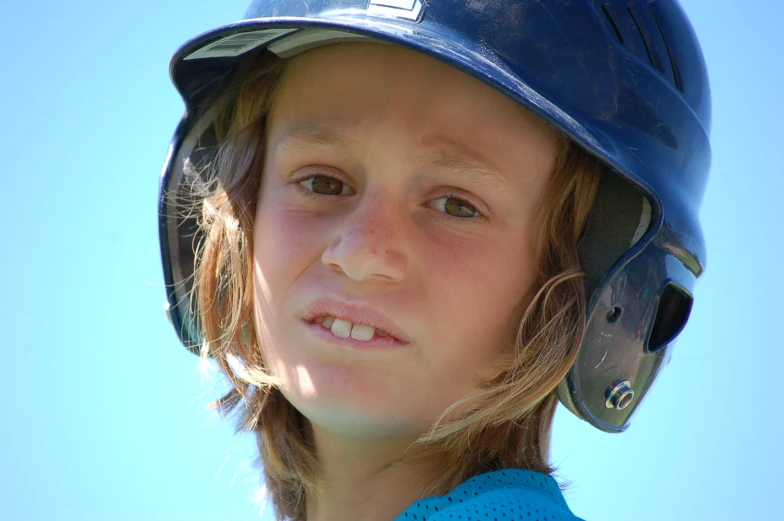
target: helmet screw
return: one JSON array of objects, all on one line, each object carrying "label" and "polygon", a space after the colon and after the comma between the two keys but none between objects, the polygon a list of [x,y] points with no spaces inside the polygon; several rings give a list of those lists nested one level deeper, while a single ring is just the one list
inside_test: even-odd
[{"label": "helmet screw", "polygon": [[605,404],[607,408],[621,410],[625,409],[632,401],[634,397],[634,391],[632,388],[629,380],[614,382],[612,386],[608,388],[606,395],[607,395]]}]

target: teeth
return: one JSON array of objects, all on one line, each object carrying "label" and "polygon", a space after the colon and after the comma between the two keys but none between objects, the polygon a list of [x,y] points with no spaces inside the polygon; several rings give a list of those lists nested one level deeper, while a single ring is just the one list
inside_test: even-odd
[{"label": "teeth", "polygon": [[351,331],[351,338],[362,341],[368,341],[374,337],[375,331],[374,327],[363,325],[354,325]]},{"label": "teeth", "polygon": [[335,318],[331,328],[332,333],[336,336],[343,338],[347,338],[350,336],[352,325],[350,322]]},{"label": "teeth", "polygon": [[378,330],[370,326],[358,324],[356,325],[348,321],[336,318],[332,316],[318,317],[314,322],[318,323],[331,330],[332,334],[341,338],[351,338],[362,341],[370,341],[376,334],[380,337],[385,337],[390,336],[386,333]]}]

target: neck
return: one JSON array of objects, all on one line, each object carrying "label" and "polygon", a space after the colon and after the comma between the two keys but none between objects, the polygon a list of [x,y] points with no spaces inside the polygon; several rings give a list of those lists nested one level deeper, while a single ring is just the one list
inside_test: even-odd
[{"label": "neck", "polygon": [[338,434],[324,431],[314,427],[313,435],[323,486],[319,494],[306,497],[306,521],[323,521],[339,519],[343,521],[364,521],[370,519],[377,521],[392,521],[419,497],[418,493],[424,485],[429,474],[421,465],[415,466],[402,461],[408,448],[415,439],[389,438],[347,438],[344,433]]}]

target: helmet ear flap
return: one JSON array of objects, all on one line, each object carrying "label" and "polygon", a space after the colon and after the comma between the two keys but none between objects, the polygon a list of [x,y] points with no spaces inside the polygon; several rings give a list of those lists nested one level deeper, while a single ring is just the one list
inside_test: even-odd
[{"label": "helmet ear flap", "polygon": [[212,165],[217,153],[218,142],[211,111],[194,124],[187,122],[188,116],[182,122],[180,128],[188,128],[187,133],[177,133],[172,144],[172,152],[165,165],[161,187],[160,238],[168,300],[166,306],[167,313],[181,339],[188,349],[198,354],[200,349],[200,323],[197,311],[196,296],[193,291],[196,255],[197,249],[203,237],[200,225],[202,202],[215,188],[216,181]]},{"label": "helmet ear flap", "polygon": [[627,252],[646,233],[651,221],[651,207],[646,197],[630,183],[610,171],[605,171],[600,181],[593,206],[589,214],[583,234],[578,244],[578,250],[586,273],[584,281],[585,292],[589,311],[591,306],[591,300],[602,279],[610,270],[617,260]]},{"label": "helmet ear flap", "polygon": [[[635,330],[646,327],[648,316],[641,307],[623,298],[622,292],[616,293],[616,281],[613,277],[617,263],[628,256],[629,250],[638,243],[650,228],[653,215],[651,204],[642,191],[610,170],[603,172],[578,248],[585,272],[584,284],[586,299],[586,332],[575,364],[557,388],[556,393],[563,404],[575,414],[607,432],[619,432],[625,429],[628,415],[634,407],[622,414],[621,410],[609,412],[612,417],[599,417],[595,402],[607,386],[606,375],[598,368],[608,357],[607,366],[625,366],[624,353],[634,350],[634,335],[615,334],[600,325],[604,323],[617,331],[627,329]],[[596,362],[595,346],[608,350]],[[634,374],[638,371],[630,366],[620,372]],[[608,306],[607,295],[612,294],[616,299]],[[633,365],[639,362],[634,355],[630,360]],[[627,398],[630,402],[634,392],[631,388]]]}]

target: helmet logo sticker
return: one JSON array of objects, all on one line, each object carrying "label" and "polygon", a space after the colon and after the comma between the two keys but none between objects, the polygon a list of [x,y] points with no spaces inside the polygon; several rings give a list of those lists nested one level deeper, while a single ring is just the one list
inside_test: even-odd
[{"label": "helmet logo sticker", "polygon": [[367,12],[372,15],[377,15],[386,17],[406,19],[417,22],[421,20],[425,10],[426,5],[424,0],[369,0],[367,8]]},{"label": "helmet logo sticker", "polygon": [[266,30],[243,32],[225,37],[200,48],[183,58],[185,60],[209,58],[216,58],[233,57],[238,56],[274,39],[297,30],[295,29],[269,29]]}]

